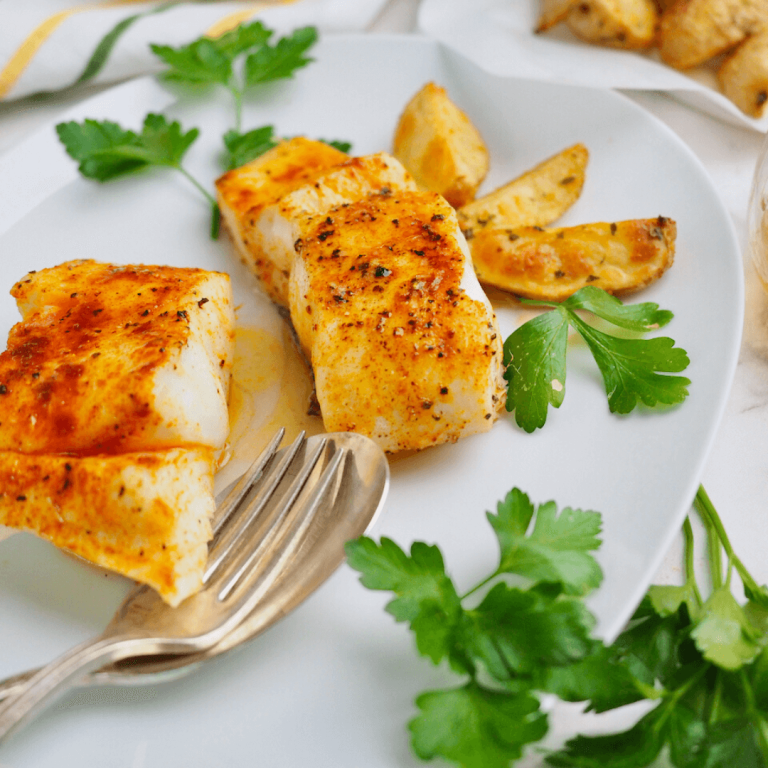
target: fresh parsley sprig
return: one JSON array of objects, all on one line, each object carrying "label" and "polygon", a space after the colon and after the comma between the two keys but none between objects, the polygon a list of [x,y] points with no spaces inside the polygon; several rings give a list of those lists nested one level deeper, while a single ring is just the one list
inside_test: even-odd
[{"label": "fresh parsley sprig", "polygon": [[569,327],[573,327],[584,339],[602,373],[611,412],[629,413],[640,401],[650,408],[659,404],[672,405],[682,402],[687,396],[690,379],[666,374],[682,372],[690,362],[684,349],[675,347],[672,339],[664,337],[650,339],[617,337],[604,332],[587,323],[576,311],[585,310],[614,325],[635,332],[643,333],[663,327],[673,318],[672,313],[651,302],[624,306],[619,300],[595,286],[586,286],[561,303],[520,299],[524,304],[549,307],[554,311],[539,315],[521,326],[507,338],[504,344],[504,361],[508,386],[506,408],[515,412],[516,423],[529,433],[545,424],[549,406],[560,407],[565,396],[566,354]]},{"label": "fresh parsley sprig", "polygon": [[[398,621],[410,623],[419,653],[435,663],[445,662],[465,679],[461,686],[424,693],[415,700],[420,713],[409,725],[415,754],[426,760],[438,756],[468,768],[505,768],[521,755],[523,747],[544,737],[548,725],[535,691],[567,687],[562,673],[586,663],[601,645],[590,637],[595,622],[581,599],[599,585],[603,573],[591,553],[599,546],[601,519],[597,512],[566,508],[559,513],[553,501],[535,508],[526,494],[514,488],[487,518],[496,533],[500,552],[498,565],[486,578],[462,596],[457,591],[437,547],[416,541],[408,554],[390,539],[382,538],[378,544],[366,536],[346,544],[349,565],[361,573],[361,584],[371,589],[391,591],[395,596],[385,609]],[[620,670],[612,675],[613,690],[632,686],[628,676]],[[511,586],[503,579],[512,573],[523,585]]]},{"label": "fresh parsley sprig", "polygon": [[[250,86],[292,77],[295,72],[313,61],[306,54],[318,39],[316,27],[306,27],[295,30],[290,35],[280,38],[274,46],[268,42],[274,33],[259,21],[249,24],[243,24],[218,38],[202,37],[186,45],[175,48],[170,46],[154,44],[150,46],[153,52],[170,67],[163,75],[166,80],[193,86],[208,85],[224,86],[232,95],[235,107],[235,132],[241,133],[243,95]],[[238,68],[237,63],[241,57],[245,57],[243,66]]]},{"label": "fresh parsley sprig", "polygon": [[[598,737],[578,737],[568,742],[564,749],[547,757],[549,765],[572,768],[646,768],[666,747],[671,763],[678,768],[765,768],[768,764],[768,590],[757,583],[733,551],[720,518],[702,486],[693,502],[703,521],[709,541],[709,563],[712,591],[703,599],[693,569],[693,532],[688,520],[685,526],[685,583],[681,586],[652,586],[629,625],[610,650],[609,665],[625,670],[648,689],[647,697],[657,699],[659,704],[627,731]],[[739,572],[748,600],[742,606],[730,590],[733,571]],[[606,696],[598,697],[600,711],[617,708],[628,702]],[[728,562],[725,577],[722,572],[722,550]]]},{"label": "fresh parsley sprig", "polygon": [[181,173],[195,186],[212,206],[216,205],[214,198],[182,165],[183,157],[199,135],[197,127],[185,132],[178,121],[169,122],[162,114],[147,114],[140,133],[125,129],[113,122],[87,119],[80,123],[73,121],[57,124],[56,131],[68,154],[79,163],[78,169],[83,176],[102,182],[108,181],[146,167],[157,166],[171,168]]}]

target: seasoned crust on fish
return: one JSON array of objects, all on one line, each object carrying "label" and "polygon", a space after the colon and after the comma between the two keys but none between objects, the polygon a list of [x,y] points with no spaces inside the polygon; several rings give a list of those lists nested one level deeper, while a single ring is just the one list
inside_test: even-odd
[{"label": "seasoned crust on fish", "polygon": [[224,222],[243,261],[256,274],[265,290],[274,301],[284,304],[287,291],[287,276],[284,272],[284,265],[274,263],[269,255],[265,253],[253,231],[260,213],[267,207],[276,203],[287,193],[313,180],[320,173],[349,159],[348,155],[322,142],[297,137],[280,143],[260,157],[221,176],[216,182],[217,198]]},{"label": "seasoned crust on fish", "polygon": [[103,456],[75,457],[56,455],[29,455],[0,450],[0,524],[31,532],[67,551],[153,587],[173,606],[200,588],[211,531],[210,519],[213,513],[212,449],[198,446],[161,451]]},{"label": "seasoned crust on fish", "polygon": [[503,391],[501,338],[494,314],[474,275],[468,250],[452,207],[435,193],[390,192],[336,207],[319,216],[308,216],[303,223],[290,284],[291,318],[314,369],[317,395],[326,429],[330,431],[354,431],[370,436],[388,451],[419,449],[490,429],[495,420]]},{"label": "seasoned crust on fish", "polygon": [[[385,188],[393,189],[416,188],[415,184],[400,163],[388,154],[381,153],[353,159],[333,149],[334,156],[324,143],[298,138],[283,143],[252,163],[226,175],[217,182],[219,202],[227,226],[232,233],[242,257],[258,278],[272,300],[284,307],[288,307],[288,281],[294,256],[293,245],[298,236],[297,223],[303,215],[321,213],[336,205],[356,200]],[[297,167],[302,163],[307,163],[302,173],[286,171]],[[240,204],[246,198],[253,204],[248,209]],[[245,169],[237,178],[231,176]]]},{"label": "seasoned crust on fish", "polygon": [[29,274],[12,288],[23,317],[10,331],[7,350],[0,354],[0,449],[32,453],[91,454],[160,449],[190,443],[222,448],[228,434],[227,398],[234,345],[234,315],[229,276],[220,273],[168,267],[116,266],[83,259]]}]

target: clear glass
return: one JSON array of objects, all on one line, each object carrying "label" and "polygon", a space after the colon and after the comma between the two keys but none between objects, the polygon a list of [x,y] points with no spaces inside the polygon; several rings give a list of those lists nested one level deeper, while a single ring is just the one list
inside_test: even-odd
[{"label": "clear glass", "polygon": [[748,236],[749,248],[756,270],[764,287],[768,292],[768,134],[764,140],[755,170],[748,210]]}]

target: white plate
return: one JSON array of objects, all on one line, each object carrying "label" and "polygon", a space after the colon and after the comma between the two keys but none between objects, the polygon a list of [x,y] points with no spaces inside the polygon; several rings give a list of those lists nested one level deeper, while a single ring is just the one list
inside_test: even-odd
[{"label": "white plate", "polygon": [[[493,168],[485,186],[489,190],[578,140],[592,151],[583,196],[562,220],[566,224],[665,215],[678,220],[678,253],[674,269],[637,299],[656,301],[677,315],[666,331],[690,354],[691,395],[681,408],[610,416],[598,371],[580,345],[570,345],[566,402],[537,434],[524,434],[507,416],[489,433],[393,462],[390,498],[377,531],[407,546],[415,539],[438,542],[461,589],[495,568],[498,548],[484,514],[514,485],[526,490],[535,501],[597,509],[604,514],[604,544],[598,556],[606,574],[604,585],[592,601],[603,636],[614,636],[640,598],[687,511],[723,408],[736,361],[742,317],[742,264],[730,222],[707,175],[692,153],[662,124],[616,93],[493,77],[438,44],[411,37],[344,37],[323,41],[315,62],[292,82],[269,87],[245,106],[245,126],[273,123],[282,134],[351,139],[358,154],[389,148],[396,119],[409,97],[429,79],[442,84],[478,125],[490,148]],[[256,765],[367,768],[419,765],[410,755],[405,722],[413,715],[413,698],[420,690],[443,683],[445,675],[414,655],[410,634],[382,611],[387,595],[365,591],[345,566],[302,607],[245,649],[214,663],[188,678],[156,688],[83,690],[68,696],[10,743],[0,757],[3,768],[92,765],[137,768]],[[80,179],[49,128],[0,161],[0,283],[8,288],[24,271],[79,257],[238,269],[226,238],[214,244],[207,237],[207,209],[181,176],[159,170],[103,185]],[[103,578],[31,537],[17,536],[0,543],[0,677],[41,663],[102,628],[125,587],[119,578]],[[229,122],[228,101],[223,97],[173,105],[168,112],[186,125],[201,125],[204,134],[189,154],[189,166],[201,179],[213,180],[218,138]],[[116,119],[137,128],[147,110],[160,108],[173,99],[150,79],[113,90],[77,108],[72,116]],[[0,333],[18,317],[12,299],[0,298]],[[520,320],[515,310],[501,307],[498,314],[505,334]]]},{"label": "white plate", "polygon": [[564,23],[538,36],[534,31],[538,19],[540,0],[423,0],[419,12],[419,26],[423,31],[458,51],[492,74],[522,77],[556,83],[631,90],[652,90],[665,92],[687,105],[732,124],[749,127],[764,133],[768,130],[768,115],[758,119],[747,116],[723,95],[713,67],[707,64],[682,72],[662,63],[656,50],[646,53],[619,50],[589,44],[577,39]]}]

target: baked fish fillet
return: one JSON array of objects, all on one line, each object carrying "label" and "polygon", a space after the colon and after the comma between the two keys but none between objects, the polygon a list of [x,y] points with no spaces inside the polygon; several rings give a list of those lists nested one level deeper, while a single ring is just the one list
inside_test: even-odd
[{"label": "baked fish fillet", "polygon": [[256,275],[272,300],[284,307],[288,307],[288,281],[294,257],[294,244],[299,236],[298,226],[302,217],[308,214],[320,214],[334,206],[353,202],[382,189],[416,189],[415,183],[397,160],[384,152],[354,159],[323,143],[299,137],[283,142],[256,160],[224,175],[216,183],[219,204],[225,224],[230,232],[241,257]]},{"label": "baked fish fillet", "polygon": [[0,450],[34,453],[93,454],[162,449],[188,444],[222,448],[229,432],[227,400],[234,345],[234,315],[229,276],[198,269],[111,265],[83,259],[29,274],[11,289],[24,319],[10,331],[7,350],[0,355]]},{"label": "baked fish fillet", "polygon": [[293,324],[312,365],[325,428],[329,431],[354,431],[370,436],[386,451],[420,449],[490,429],[503,399],[502,342],[494,313],[477,280],[465,240],[452,207],[439,194],[391,190],[303,218],[295,244],[296,256],[290,279],[290,310]]},{"label": "baked fish fillet", "polygon": [[210,520],[214,510],[212,461],[213,449],[204,447],[188,447],[162,451],[79,457],[56,455],[32,455],[0,450],[0,524],[34,533],[67,551],[153,587],[172,606],[200,588],[207,555],[207,543],[211,536]]}]

